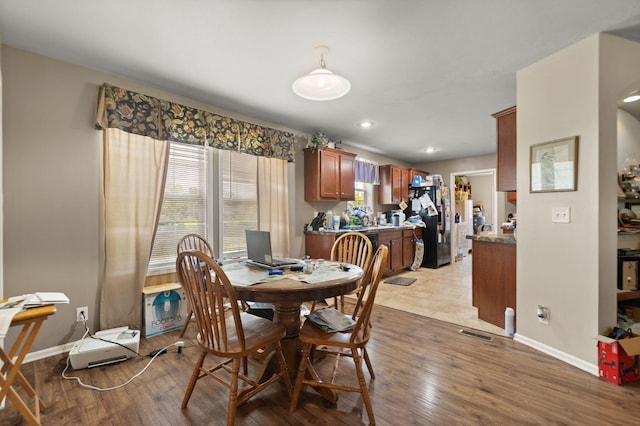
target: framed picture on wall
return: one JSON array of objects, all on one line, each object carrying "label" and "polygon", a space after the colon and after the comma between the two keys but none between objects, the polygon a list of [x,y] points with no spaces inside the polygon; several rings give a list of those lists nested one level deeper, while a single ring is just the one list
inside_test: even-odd
[{"label": "framed picture on wall", "polygon": [[578,136],[574,136],[532,145],[530,148],[530,193],[543,192],[550,192],[573,191],[577,190],[578,143]]}]

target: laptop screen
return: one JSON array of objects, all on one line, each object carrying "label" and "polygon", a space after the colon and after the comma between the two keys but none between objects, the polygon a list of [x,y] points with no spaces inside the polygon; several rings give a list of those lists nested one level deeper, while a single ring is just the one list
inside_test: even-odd
[{"label": "laptop screen", "polygon": [[245,230],[247,253],[248,259],[257,262],[271,264],[272,262],[272,254],[270,236],[270,232],[266,231],[249,230]]}]

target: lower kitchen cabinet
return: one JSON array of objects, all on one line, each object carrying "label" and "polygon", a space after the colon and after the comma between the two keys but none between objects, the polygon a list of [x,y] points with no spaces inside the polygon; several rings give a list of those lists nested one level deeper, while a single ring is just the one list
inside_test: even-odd
[{"label": "lower kitchen cabinet", "polygon": [[481,241],[474,239],[472,243],[472,303],[478,310],[478,318],[502,328],[505,327],[504,317],[506,307],[516,308],[516,243]]},{"label": "lower kitchen cabinet", "polygon": [[314,259],[330,259],[331,249],[338,235],[334,233],[330,234],[312,233],[305,233],[305,250],[304,254],[309,256]]},{"label": "lower kitchen cabinet", "polygon": [[403,246],[403,258],[402,269],[406,269],[410,268],[413,263],[415,257],[416,241],[416,237],[421,239],[422,232],[421,228],[418,228],[414,230],[404,230],[402,242]]},{"label": "lower kitchen cabinet", "polygon": [[[388,275],[395,274],[406,270],[412,265],[415,255],[415,239],[414,235],[421,239],[421,228],[411,229],[394,228],[377,231],[368,231],[364,233],[372,240],[375,252],[378,245],[383,244],[387,246],[389,250],[387,261],[383,274]],[[331,249],[340,232],[323,233],[314,231],[305,233],[305,255],[309,255],[312,258],[330,259]]]},{"label": "lower kitchen cabinet", "polygon": [[402,231],[391,231],[380,233],[378,239],[380,245],[386,245],[388,249],[387,263],[384,268],[383,275],[389,275],[402,269],[403,263],[403,244]]}]

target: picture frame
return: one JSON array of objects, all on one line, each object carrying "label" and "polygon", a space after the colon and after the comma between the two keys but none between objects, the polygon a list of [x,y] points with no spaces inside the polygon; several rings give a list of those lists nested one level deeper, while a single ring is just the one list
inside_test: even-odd
[{"label": "picture frame", "polygon": [[535,144],[530,146],[530,193],[556,192],[577,191],[578,152],[578,135],[546,142]]}]

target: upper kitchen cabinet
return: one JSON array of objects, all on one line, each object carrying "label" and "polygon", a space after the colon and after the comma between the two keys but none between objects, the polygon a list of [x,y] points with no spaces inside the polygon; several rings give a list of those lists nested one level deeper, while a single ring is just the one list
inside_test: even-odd
[{"label": "upper kitchen cabinet", "polygon": [[492,115],[497,121],[497,190],[507,192],[512,191],[516,191],[516,163],[517,159],[516,132],[516,106],[512,107],[496,113]]},{"label": "upper kitchen cabinet", "polygon": [[305,163],[305,201],[336,201],[353,200],[355,197],[355,162],[356,154],[325,147],[314,149],[304,149]]},{"label": "upper kitchen cabinet", "polygon": [[411,178],[409,169],[404,168],[393,165],[383,165],[379,167],[380,184],[379,187],[379,195],[378,204],[398,204],[402,201],[408,200],[408,190]]}]

